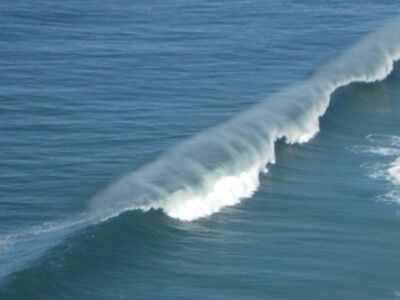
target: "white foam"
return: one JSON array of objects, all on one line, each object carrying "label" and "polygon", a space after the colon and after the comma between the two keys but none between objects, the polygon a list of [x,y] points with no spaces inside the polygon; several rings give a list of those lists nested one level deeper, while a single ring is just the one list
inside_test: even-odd
[{"label": "white foam", "polygon": [[396,156],[400,155],[400,149],[390,147],[364,146],[353,146],[355,147],[350,147],[349,150],[356,153],[367,153],[379,155],[384,156]]},{"label": "white foam", "polygon": [[0,255],[4,254],[12,244],[12,241],[10,237],[11,236],[5,235],[1,236],[0,237]]},{"label": "white foam", "polygon": [[[386,162],[371,162],[362,164],[362,167],[367,170],[369,177],[376,179],[383,180],[389,183],[388,189],[390,190],[383,194],[382,194],[377,197],[378,201],[391,202],[400,202],[400,137],[392,135],[384,135],[372,134],[367,136],[367,140],[371,143],[376,144],[376,146],[359,146],[353,147],[349,150],[359,153],[370,153],[385,158]],[[391,158],[389,162],[386,159]],[[393,157],[395,157],[393,161]]]},{"label": "white foam", "polygon": [[397,159],[388,165],[387,171],[390,181],[395,185],[400,185],[400,158],[397,158]]},{"label": "white foam", "polygon": [[378,144],[382,146],[391,147],[395,147],[398,149],[400,146],[400,137],[394,135],[376,134],[371,134],[367,136],[367,140],[372,143]]},{"label": "white foam", "polygon": [[231,206],[237,204],[241,199],[251,197],[256,190],[259,184],[258,174],[261,171],[255,167],[249,170],[233,175],[220,177],[207,194],[202,194],[194,195],[188,200],[186,200],[187,196],[183,196],[178,193],[172,195],[166,203],[163,209],[170,216],[185,221],[191,221],[198,218],[210,215],[219,211],[226,206]]},{"label": "white foam", "polygon": [[376,198],[378,201],[385,202],[400,203],[400,190],[391,190],[383,194],[377,196]]},{"label": "white foam", "polygon": [[[361,152],[366,152],[371,153],[382,156],[396,157],[395,159],[389,162],[371,163],[366,163],[361,166],[369,171],[369,176],[373,178],[386,180],[390,182],[395,186],[400,186],[400,157],[397,156],[400,155],[400,144],[398,148],[374,147],[365,146],[357,147],[357,149],[361,149],[360,153]],[[395,136],[391,136],[391,141],[395,141],[399,138]],[[382,140],[384,144],[388,140],[384,137]],[[373,141],[375,142],[381,140],[378,138]],[[396,144],[393,142],[389,142],[393,145]]]}]

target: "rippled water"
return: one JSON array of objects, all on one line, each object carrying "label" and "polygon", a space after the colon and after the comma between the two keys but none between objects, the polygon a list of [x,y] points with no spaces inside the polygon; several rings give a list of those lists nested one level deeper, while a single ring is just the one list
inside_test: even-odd
[{"label": "rippled water", "polygon": [[397,1],[307,1],[269,1],[199,2],[118,2],[102,3],[75,1],[65,3],[4,1],[0,6],[0,142],[0,299],[286,299],[301,298],[394,299],[400,288],[399,188],[400,126],[400,65],[391,63],[399,58],[400,37]]}]

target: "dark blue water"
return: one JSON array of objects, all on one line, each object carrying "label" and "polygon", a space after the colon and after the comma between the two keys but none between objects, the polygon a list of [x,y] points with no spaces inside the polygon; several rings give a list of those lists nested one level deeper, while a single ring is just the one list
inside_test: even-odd
[{"label": "dark blue water", "polygon": [[[181,2],[173,0],[151,3],[147,1],[121,2],[72,1],[67,3],[44,1],[3,1],[0,5],[0,235],[0,299],[395,299],[400,297],[400,65],[392,63],[400,57],[399,3],[395,1],[245,1]],[[266,163],[269,172],[261,172]]]}]

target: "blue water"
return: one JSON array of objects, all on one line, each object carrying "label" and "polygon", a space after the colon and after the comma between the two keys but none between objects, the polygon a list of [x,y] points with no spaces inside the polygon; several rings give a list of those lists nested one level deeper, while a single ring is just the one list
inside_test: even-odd
[{"label": "blue water", "polygon": [[400,58],[400,25],[398,1],[223,1],[137,1],[99,2],[78,0],[69,2],[33,1],[6,1],[0,3],[0,204],[0,299],[398,299],[400,294],[400,63],[392,64]]}]

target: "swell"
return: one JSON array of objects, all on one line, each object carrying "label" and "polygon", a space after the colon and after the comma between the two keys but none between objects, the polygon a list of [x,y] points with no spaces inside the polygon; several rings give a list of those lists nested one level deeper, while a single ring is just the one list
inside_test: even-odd
[{"label": "swell", "polygon": [[216,213],[226,206],[234,205],[245,198],[251,197],[258,187],[260,173],[268,171],[267,166],[275,162],[275,145],[278,140],[284,140],[287,144],[306,143],[319,132],[319,119],[326,111],[329,105],[331,94],[339,88],[354,82],[373,82],[383,80],[393,71],[394,62],[400,59],[400,18],[387,24],[375,33],[370,34],[323,67],[310,78],[283,90],[232,119],[187,140],[167,152],[154,162],[123,177],[91,199],[88,209],[83,213],[65,220],[41,225],[16,234],[10,234],[0,239],[0,278],[22,267],[64,239],[85,227],[100,223],[129,210],[142,210],[161,209],[171,217],[181,220],[189,221]]},{"label": "swell", "polygon": [[319,132],[319,119],[326,111],[329,105],[331,94],[339,88],[354,82],[372,82],[384,80],[393,70],[394,62],[400,59],[400,18],[387,24],[376,32],[369,35],[322,68],[310,78],[278,93],[218,127],[210,129],[184,142],[168,152],[154,162],[125,176],[92,199],[90,207],[92,211],[105,212],[112,217],[127,210],[138,209],[146,211],[150,209],[161,209],[170,216],[185,221],[189,221],[215,213],[225,206],[234,205],[244,198],[250,197],[258,188],[260,172],[267,172],[268,164],[273,164],[275,160],[275,143],[281,139],[290,144],[307,142]]}]

